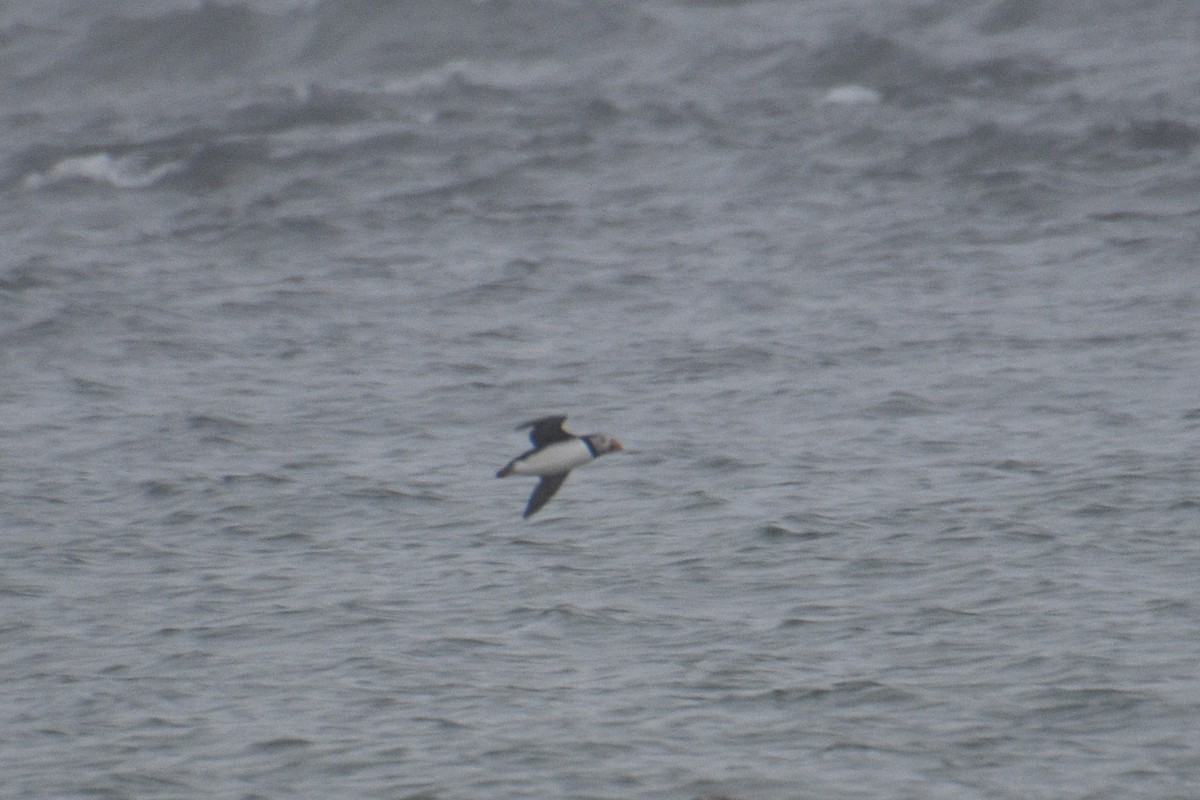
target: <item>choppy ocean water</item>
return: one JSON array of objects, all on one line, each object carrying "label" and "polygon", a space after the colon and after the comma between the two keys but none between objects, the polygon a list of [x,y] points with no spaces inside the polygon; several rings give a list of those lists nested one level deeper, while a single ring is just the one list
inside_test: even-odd
[{"label": "choppy ocean water", "polygon": [[[0,120],[6,143],[0,184],[0,797],[732,798],[1178,798],[1200,793],[1200,488],[1198,77],[1194,65],[1200,8],[1189,2],[1101,2],[1077,9],[1042,2],[530,2],[16,3],[0,9]],[[616,433],[627,450],[580,470],[535,519],[519,520],[531,481],[492,476],[527,445],[515,424],[558,411],[578,430]]]}]

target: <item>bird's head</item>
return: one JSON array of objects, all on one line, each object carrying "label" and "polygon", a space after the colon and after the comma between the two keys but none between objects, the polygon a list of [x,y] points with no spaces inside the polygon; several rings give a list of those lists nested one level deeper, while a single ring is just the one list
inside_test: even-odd
[{"label": "bird's head", "polygon": [[595,451],[597,456],[612,452],[622,451],[622,444],[614,437],[604,434],[591,434],[587,437]]}]

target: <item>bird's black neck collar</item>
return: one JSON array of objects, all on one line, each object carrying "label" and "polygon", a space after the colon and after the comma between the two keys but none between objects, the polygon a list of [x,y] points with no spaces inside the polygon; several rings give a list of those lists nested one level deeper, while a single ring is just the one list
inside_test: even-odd
[{"label": "bird's black neck collar", "polygon": [[597,457],[597,453],[596,449],[591,440],[589,436],[585,435],[580,437],[580,440],[584,443],[590,454],[593,458]]}]

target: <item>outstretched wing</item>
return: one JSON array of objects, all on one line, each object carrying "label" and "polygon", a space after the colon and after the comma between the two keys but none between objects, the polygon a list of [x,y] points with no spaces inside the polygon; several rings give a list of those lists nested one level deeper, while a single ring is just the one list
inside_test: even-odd
[{"label": "outstretched wing", "polygon": [[569,472],[564,472],[542,477],[530,497],[522,518],[528,518],[544,506],[556,493],[568,477]]},{"label": "outstretched wing", "polygon": [[563,425],[567,417],[563,415],[555,415],[541,418],[524,423],[516,428],[520,430],[528,427],[532,428],[530,439],[535,448],[540,448],[556,442],[576,438],[564,430]]}]

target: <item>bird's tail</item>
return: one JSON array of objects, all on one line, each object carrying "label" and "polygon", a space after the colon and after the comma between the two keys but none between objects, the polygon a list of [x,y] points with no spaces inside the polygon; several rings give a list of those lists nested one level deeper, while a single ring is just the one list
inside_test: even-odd
[{"label": "bird's tail", "polygon": [[513,462],[511,462],[496,473],[496,478],[503,478],[509,476],[513,471]]}]

